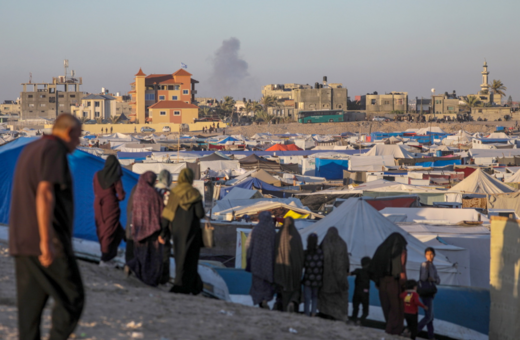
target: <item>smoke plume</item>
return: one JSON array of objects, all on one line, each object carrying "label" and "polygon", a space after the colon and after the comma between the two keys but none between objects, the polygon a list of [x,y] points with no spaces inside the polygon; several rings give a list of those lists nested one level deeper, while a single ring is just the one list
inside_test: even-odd
[{"label": "smoke plume", "polygon": [[240,46],[240,41],[233,37],[223,41],[221,46],[217,49],[211,59],[212,65],[212,72],[209,79],[209,84],[211,88],[211,96],[221,98],[224,96],[233,96],[237,101],[243,97],[256,97],[255,92],[260,92],[260,89],[255,89],[254,82],[248,71],[249,66],[247,62],[239,56]]}]

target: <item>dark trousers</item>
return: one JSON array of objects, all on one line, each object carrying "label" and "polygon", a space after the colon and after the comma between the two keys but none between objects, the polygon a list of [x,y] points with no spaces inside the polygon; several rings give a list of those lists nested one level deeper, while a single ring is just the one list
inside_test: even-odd
[{"label": "dark trousers", "polygon": [[428,310],[425,310],[425,315],[421,320],[418,326],[418,332],[422,331],[425,325],[426,327],[427,325],[428,334],[428,338],[433,340],[434,336],[434,325],[433,327],[434,314],[433,297],[421,297],[421,299],[424,305],[428,307]]},{"label": "dark trousers", "polygon": [[410,338],[414,340],[415,340],[418,332],[418,314],[411,314],[405,313],[404,316],[406,320],[408,329],[411,333]]},{"label": "dark trousers", "polygon": [[15,261],[17,292],[19,340],[41,340],[40,327],[41,315],[49,297],[55,301],[52,312],[52,326],[50,332],[49,340],[66,340],[74,330],[78,322],[84,306],[84,289],[78,266],[74,257],[62,255],[54,259],[50,266],[46,268],[41,265],[37,257],[33,256],[16,256]]},{"label": "dark trousers", "polygon": [[400,297],[401,290],[399,280],[390,276],[386,276],[380,279],[379,292],[380,301],[386,323],[385,332],[389,334],[399,335],[402,333],[404,326],[404,302]]},{"label": "dark trousers", "polygon": [[318,298],[318,292],[319,288],[317,287],[304,286],[304,311],[307,316],[310,316],[311,314],[315,315],[316,314]]},{"label": "dark trousers", "polygon": [[360,319],[362,322],[366,319],[369,314],[369,293],[367,292],[354,292],[352,304],[353,304],[353,313],[351,318],[353,321],[357,320],[359,309],[360,304],[362,305],[363,311],[362,315]]}]

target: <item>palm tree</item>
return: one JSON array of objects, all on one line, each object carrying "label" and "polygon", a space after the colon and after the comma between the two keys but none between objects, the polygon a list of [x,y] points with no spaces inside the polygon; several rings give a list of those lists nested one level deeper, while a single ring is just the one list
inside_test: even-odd
[{"label": "palm tree", "polygon": [[99,117],[97,118],[96,119],[96,123],[98,124],[102,124],[103,122],[101,118]]},{"label": "palm tree", "polygon": [[503,96],[505,96],[505,91],[507,91],[507,87],[505,87],[503,83],[499,80],[493,80],[493,82],[490,87],[492,91],[496,94]]},{"label": "palm tree", "polygon": [[261,104],[263,105],[264,109],[264,110],[268,111],[268,108],[271,107],[279,107],[279,104],[277,98],[274,96],[263,96],[261,100]]},{"label": "palm tree", "polygon": [[199,114],[203,116],[210,116],[213,110],[212,108],[208,107],[203,107],[199,108]]},{"label": "palm tree", "polygon": [[110,116],[111,125],[112,124],[116,124],[120,118],[121,116],[119,115],[117,116]]},{"label": "palm tree", "polygon": [[261,120],[267,123],[268,122],[273,118],[273,116],[268,114],[265,110],[261,110],[257,112],[256,112],[255,116],[256,120]]},{"label": "palm tree", "polygon": [[83,125],[87,120],[88,122],[89,118],[85,116],[80,118],[80,121]]},{"label": "palm tree", "polygon": [[465,104],[464,105],[471,109],[471,108],[476,107],[482,106],[481,105],[481,103],[479,99],[475,96],[469,96],[464,100]]}]

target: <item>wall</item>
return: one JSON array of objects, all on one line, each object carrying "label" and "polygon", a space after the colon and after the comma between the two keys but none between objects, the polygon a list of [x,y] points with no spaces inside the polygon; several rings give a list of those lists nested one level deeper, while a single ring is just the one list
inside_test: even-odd
[{"label": "wall", "polygon": [[510,112],[510,107],[477,107],[472,109],[471,115],[475,121],[479,118],[486,118],[490,121],[494,121],[500,118],[503,120],[505,115],[510,115],[514,119],[518,119],[519,112],[513,113]]},{"label": "wall", "polygon": [[[150,117],[152,117],[153,123],[185,123],[189,124],[193,122],[198,116],[198,109],[192,108],[187,108],[171,109],[167,108],[165,109],[155,108],[150,110]],[[175,116],[173,111],[179,111],[181,112],[180,116]],[[161,117],[160,113],[162,111],[166,111],[166,115]]]},{"label": "wall", "polygon": [[[134,127],[137,133],[141,132],[140,131],[141,127],[150,127],[156,130],[155,134],[156,133],[163,134],[162,130],[164,126],[168,126],[171,128],[171,132],[174,133],[179,131],[179,124],[169,123],[159,123],[155,124],[84,124],[82,128],[84,131],[88,131],[93,134],[97,134],[101,133],[101,128],[103,128],[104,134],[107,127],[109,131],[112,126],[113,130],[113,134],[117,132],[126,134],[130,133],[134,133]],[[207,122],[198,122],[189,124],[190,128],[190,131],[201,131],[203,127],[209,127],[211,123]],[[219,121],[220,128],[224,128],[228,125]],[[43,126],[45,128],[52,128],[52,124]]]},{"label": "wall", "polygon": [[338,109],[347,110],[347,102],[348,90],[345,88],[339,88],[335,89],[329,88],[323,88],[321,89],[297,89],[293,91],[294,95],[294,99],[298,111],[305,110],[336,110]]}]

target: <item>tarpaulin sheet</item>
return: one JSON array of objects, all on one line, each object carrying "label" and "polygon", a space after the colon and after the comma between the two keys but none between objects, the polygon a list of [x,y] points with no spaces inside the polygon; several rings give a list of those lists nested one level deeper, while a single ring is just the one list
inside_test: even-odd
[{"label": "tarpaulin sheet", "polygon": [[220,199],[224,198],[234,187],[237,187],[247,189],[260,189],[269,191],[273,192],[280,191],[282,190],[280,189],[282,188],[271,185],[253,177],[240,183],[234,186],[221,188],[220,195]]},{"label": "tarpaulin sheet", "polygon": [[348,166],[349,162],[348,160],[340,159],[324,159],[316,158],[315,165],[316,165],[315,172],[315,176],[319,177],[323,177],[329,180],[335,180],[343,178],[343,170],[348,170]]},{"label": "tarpaulin sheet", "polygon": [[[74,203],[74,237],[94,241],[98,241],[96,233],[96,228],[94,220],[94,204],[93,179],[95,173],[103,168],[105,162],[102,158],[77,150],[71,155],[69,155],[69,163],[73,181]],[[14,175],[15,166],[19,156],[25,146],[29,143],[36,140],[36,138],[20,138],[12,142],[0,147],[0,156],[2,163],[0,170],[0,223],[5,224],[9,224],[9,217],[12,186]],[[120,202],[121,214],[120,221],[124,227],[126,224],[126,208],[129,195],[132,189],[137,183],[138,175],[130,171],[123,168],[122,184],[127,195],[124,201]]]},{"label": "tarpaulin sheet", "polygon": [[385,208],[390,207],[403,207],[403,208],[415,206],[415,204],[418,204],[419,198],[418,196],[414,197],[406,197],[402,198],[396,197],[384,199],[365,199],[367,202],[369,204],[377,210],[379,211]]}]

